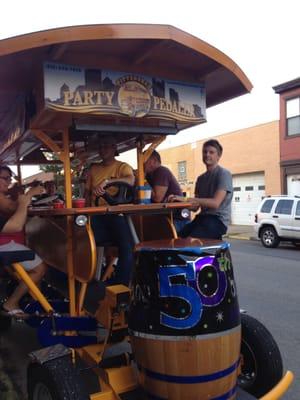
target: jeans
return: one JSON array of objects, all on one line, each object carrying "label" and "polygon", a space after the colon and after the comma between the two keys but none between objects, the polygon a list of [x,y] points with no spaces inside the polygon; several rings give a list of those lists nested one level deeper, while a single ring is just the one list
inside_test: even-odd
[{"label": "jeans", "polygon": [[110,244],[118,247],[118,261],[114,280],[114,284],[120,284],[129,285],[131,279],[131,275],[134,259],[133,250],[134,244],[131,232],[124,216],[116,215],[96,215],[91,218],[91,224],[95,239],[96,245],[98,246]]},{"label": "jeans", "polygon": [[222,239],[222,235],[226,234],[227,228],[216,215],[203,214],[205,215],[198,214],[193,221],[183,227],[183,228],[178,234],[180,237],[185,238],[189,236],[197,238],[218,239]]},{"label": "jeans", "polygon": [[178,219],[174,218],[173,221],[177,234],[178,233],[183,229],[185,225],[186,225],[191,221],[188,219]]}]

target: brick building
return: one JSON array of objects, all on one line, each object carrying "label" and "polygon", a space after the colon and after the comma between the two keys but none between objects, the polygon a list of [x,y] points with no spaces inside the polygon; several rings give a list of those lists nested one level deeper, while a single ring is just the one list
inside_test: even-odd
[{"label": "brick building", "polygon": [[273,87],[274,91],[279,94],[280,112],[280,163],[281,173],[282,193],[294,195],[300,195],[300,78],[296,79]]}]

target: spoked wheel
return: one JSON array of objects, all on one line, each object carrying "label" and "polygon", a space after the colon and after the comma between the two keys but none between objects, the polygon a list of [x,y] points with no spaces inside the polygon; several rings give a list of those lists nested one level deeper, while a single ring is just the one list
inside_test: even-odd
[{"label": "spoked wheel", "polygon": [[280,242],[280,240],[275,229],[273,227],[269,226],[265,227],[263,227],[260,234],[260,238],[262,243],[264,247],[270,248],[274,248],[278,246]]},{"label": "spoked wheel", "polygon": [[282,361],[279,349],[274,339],[269,331],[256,319],[246,314],[241,314],[242,330],[242,342],[241,346],[242,362],[242,372],[238,379],[238,383],[240,387],[249,393],[257,397],[262,396],[272,389],[280,380],[283,374],[283,368]]},{"label": "spoked wheel", "polygon": [[66,356],[49,361],[41,365],[36,363],[30,364],[27,374],[28,398],[30,400],[89,400],[89,396],[85,390],[78,371],[71,362],[70,356]]}]

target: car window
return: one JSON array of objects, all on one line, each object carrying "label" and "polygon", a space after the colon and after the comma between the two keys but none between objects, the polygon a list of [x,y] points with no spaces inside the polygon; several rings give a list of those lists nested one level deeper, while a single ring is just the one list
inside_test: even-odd
[{"label": "car window", "polygon": [[266,200],[263,204],[261,208],[261,212],[263,213],[267,213],[271,211],[273,205],[275,200],[268,199],[270,200]]},{"label": "car window", "polygon": [[275,213],[282,214],[290,215],[293,205],[293,200],[289,200],[285,199],[286,200],[279,200],[275,210]]},{"label": "car window", "polygon": [[300,216],[300,201],[297,202],[296,211],[296,216]]}]

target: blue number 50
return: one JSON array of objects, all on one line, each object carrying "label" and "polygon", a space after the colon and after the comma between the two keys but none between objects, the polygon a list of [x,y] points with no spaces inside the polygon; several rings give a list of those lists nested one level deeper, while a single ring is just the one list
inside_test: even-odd
[{"label": "blue number 50", "polygon": [[[188,281],[195,280],[195,272],[194,263],[187,263],[187,266],[163,266],[159,268],[160,292],[160,297],[169,297],[182,299],[189,304],[189,313],[183,317],[174,317],[164,312],[160,313],[161,324],[176,329],[187,329],[193,327],[200,321],[203,308],[200,296],[194,288],[188,286]],[[170,282],[170,278],[179,275],[183,275],[186,279],[186,284],[173,284]]]}]

